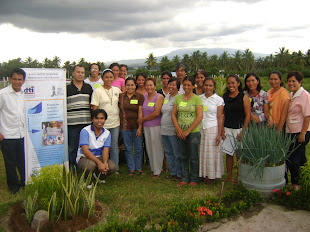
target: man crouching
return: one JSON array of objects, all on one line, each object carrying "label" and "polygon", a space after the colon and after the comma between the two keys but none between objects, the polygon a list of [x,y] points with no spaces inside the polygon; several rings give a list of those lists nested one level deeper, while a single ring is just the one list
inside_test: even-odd
[{"label": "man crouching", "polygon": [[80,133],[80,138],[79,147],[76,160],[78,168],[82,169],[82,170],[86,169],[86,176],[89,172],[93,172],[93,176],[97,179],[100,173],[100,180],[104,180],[107,176],[112,174],[116,172],[116,166],[114,162],[109,159],[109,152],[111,144],[111,136],[109,131],[103,127],[106,120],[108,116],[106,112],[102,109],[97,109],[92,112],[91,118],[92,120],[92,124],[83,128]]}]

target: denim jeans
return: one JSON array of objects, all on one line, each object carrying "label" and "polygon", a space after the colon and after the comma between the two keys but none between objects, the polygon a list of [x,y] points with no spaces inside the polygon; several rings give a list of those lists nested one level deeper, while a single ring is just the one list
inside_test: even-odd
[{"label": "denim jeans", "polygon": [[105,128],[108,129],[110,131],[111,135],[111,143],[110,152],[110,156],[109,158],[116,164],[117,170],[118,172],[119,168],[119,150],[118,143],[120,127],[118,126],[119,127],[111,128]]},{"label": "denim jeans", "polygon": [[182,179],[182,181],[189,182],[193,182],[197,183],[199,179],[199,149],[201,136],[200,132],[194,132],[196,133],[191,133],[187,136],[185,140],[180,139],[178,138],[181,157]]},{"label": "denim jeans", "polygon": [[[4,159],[5,166],[6,170],[7,185],[8,185],[10,191],[14,194],[22,187],[25,186],[25,165],[24,142],[24,138],[20,139],[4,139],[1,143],[1,148]],[[20,175],[20,181],[17,174],[16,167]]]},{"label": "denim jeans", "polygon": [[162,135],[162,142],[167,161],[169,166],[170,172],[171,175],[181,177],[181,166],[180,162],[181,162],[180,158],[179,149],[178,139],[177,136],[173,135]]},{"label": "denim jeans", "polygon": [[76,162],[77,153],[79,145],[79,138],[81,130],[88,125],[75,125],[73,126],[68,126],[68,150],[69,162],[70,168],[75,169],[77,165]]},{"label": "denim jeans", "polygon": [[[143,141],[143,137],[142,135],[138,138],[137,139],[136,132],[137,134],[137,129],[133,129],[133,130],[126,131],[121,129],[121,133],[125,147],[125,155],[127,163],[128,169],[130,171],[134,171],[134,170],[138,171],[142,170],[142,164],[143,150],[142,145]],[[134,146],[135,156],[133,156],[133,144]]]}]

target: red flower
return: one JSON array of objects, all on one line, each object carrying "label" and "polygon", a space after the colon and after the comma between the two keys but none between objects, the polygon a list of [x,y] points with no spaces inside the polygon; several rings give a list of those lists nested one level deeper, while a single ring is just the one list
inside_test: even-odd
[{"label": "red flower", "polygon": [[212,202],[209,201],[207,201],[206,204],[208,205]]},{"label": "red flower", "polygon": [[218,203],[214,203],[214,206],[218,206],[220,204]]},{"label": "red flower", "polygon": [[175,221],[171,221],[170,223],[171,225],[175,225]]},{"label": "red flower", "polygon": [[208,215],[212,216],[212,211],[209,209],[206,210],[206,211]]},{"label": "red flower", "polygon": [[291,192],[287,192],[286,194],[287,196],[291,195]]},{"label": "red flower", "polygon": [[205,216],[206,215],[202,210],[200,213],[200,216]]},{"label": "red flower", "polygon": [[274,188],[273,193],[276,193],[278,190],[279,189],[275,189]]}]

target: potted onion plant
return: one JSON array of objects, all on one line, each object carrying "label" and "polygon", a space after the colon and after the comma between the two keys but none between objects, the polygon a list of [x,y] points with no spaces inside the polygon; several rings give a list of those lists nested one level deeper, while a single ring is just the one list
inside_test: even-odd
[{"label": "potted onion plant", "polygon": [[240,171],[239,178],[245,186],[246,188],[259,190],[263,195],[267,196],[272,194],[273,189],[281,189],[285,184],[285,161],[289,158],[291,151],[289,153],[289,148],[292,142],[289,136],[281,132],[279,132],[273,127],[269,128],[267,124],[262,123],[262,124],[251,123],[244,133],[242,133],[241,140],[243,142],[235,141],[237,148],[236,152],[239,159],[239,167]]}]

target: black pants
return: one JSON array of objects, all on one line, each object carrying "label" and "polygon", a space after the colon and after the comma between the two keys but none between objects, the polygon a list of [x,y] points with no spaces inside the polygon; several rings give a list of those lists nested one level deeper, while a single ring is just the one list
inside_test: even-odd
[{"label": "black pants", "polygon": [[[1,143],[1,148],[4,159],[6,171],[7,183],[8,186],[10,191],[15,194],[15,193],[19,191],[20,187],[24,187],[25,185],[25,165],[24,142],[24,138],[20,139],[4,139]],[[19,180],[17,173],[17,169],[18,171],[21,179]]]},{"label": "black pants", "polygon": [[[293,133],[289,134],[291,138],[292,141],[294,141],[291,145],[289,149],[289,151],[291,151],[296,148],[296,149],[290,156],[286,162],[287,168],[290,171],[291,175],[291,183],[294,184],[298,184],[299,180],[300,180],[299,171],[300,167],[304,165],[307,161],[305,151],[306,145],[308,144],[310,137],[310,131],[307,131],[306,135],[305,136],[305,142],[301,143],[298,143],[298,137],[300,133]],[[286,179],[288,182],[287,176],[286,174]]]}]

